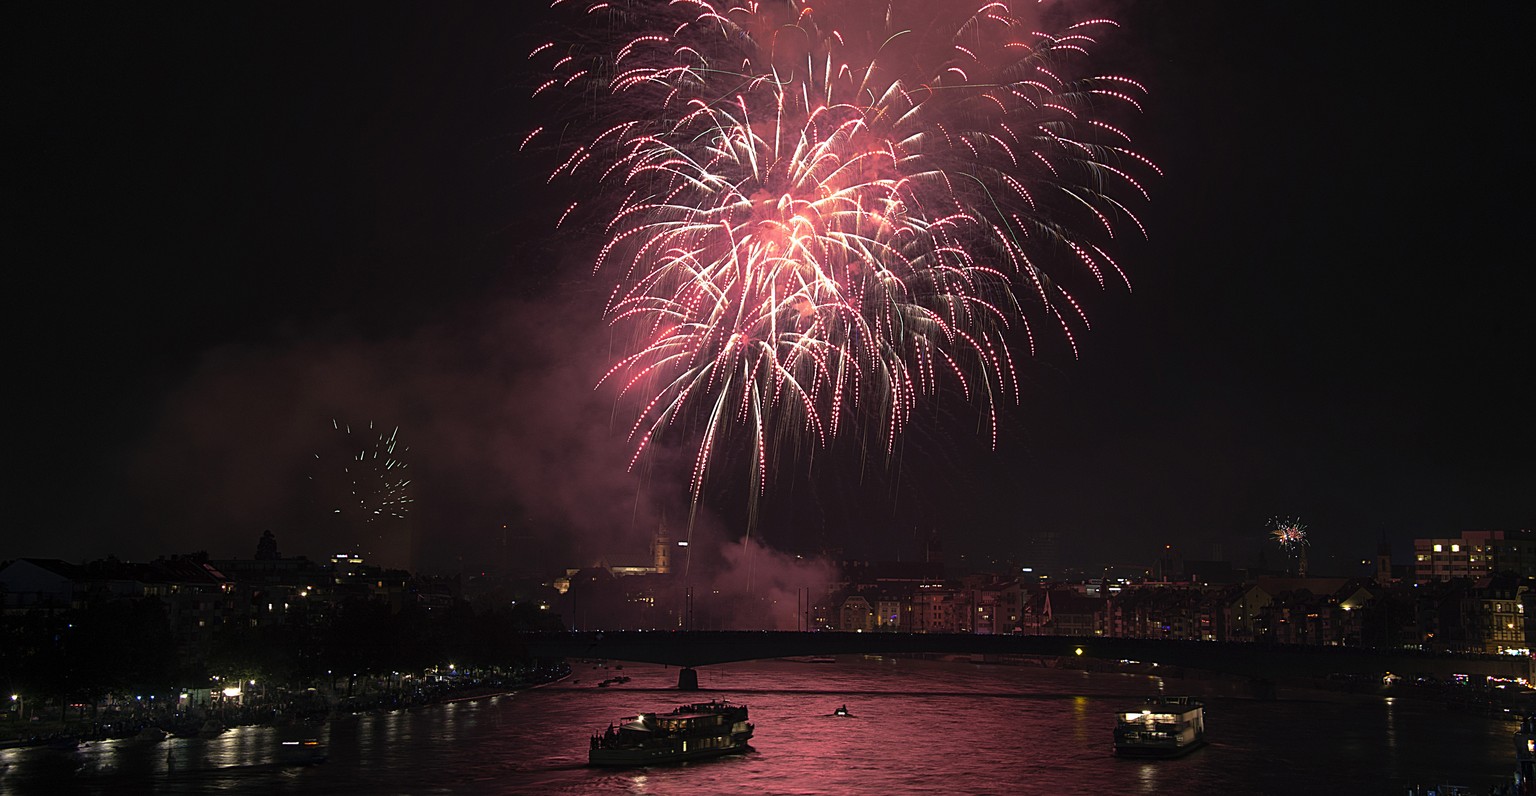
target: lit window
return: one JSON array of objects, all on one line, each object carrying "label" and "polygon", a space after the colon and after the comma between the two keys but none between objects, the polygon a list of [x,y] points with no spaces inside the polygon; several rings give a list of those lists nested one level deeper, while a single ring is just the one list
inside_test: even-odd
[{"label": "lit window", "polygon": [[1440,544],[1436,544],[1432,547],[1434,552],[1443,552],[1443,546]]},{"label": "lit window", "polygon": [[1460,550],[1459,544],[1451,544],[1451,552],[1459,552]]}]

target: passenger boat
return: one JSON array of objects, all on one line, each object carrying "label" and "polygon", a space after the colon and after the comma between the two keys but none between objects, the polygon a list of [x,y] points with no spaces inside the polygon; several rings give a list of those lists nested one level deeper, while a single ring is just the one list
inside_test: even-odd
[{"label": "passenger boat", "polygon": [[746,706],[712,700],[681,706],[669,713],[645,713],[621,719],[590,739],[589,764],[596,766],[635,766],[685,761],[747,751],[753,732]]},{"label": "passenger boat", "polygon": [[1177,757],[1205,744],[1205,729],[1203,719],[1203,703],[1187,696],[1152,698],[1142,705],[1119,713],[1114,731],[1114,753],[1123,756],[1162,757]]},{"label": "passenger boat", "polygon": [[281,741],[278,754],[278,763],[285,765],[308,765],[325,762],[327,758],[327,752],[324,743],[315,738]]}]

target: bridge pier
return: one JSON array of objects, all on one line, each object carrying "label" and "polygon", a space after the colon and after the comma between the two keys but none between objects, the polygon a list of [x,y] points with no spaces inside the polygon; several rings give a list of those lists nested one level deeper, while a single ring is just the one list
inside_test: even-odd
[{"label": "bridge pier", "polygon": [[684,691],[697,691],[699,688],[697,672],[692,667],[684,667],[679,670],[678,683],[677,690]]}]

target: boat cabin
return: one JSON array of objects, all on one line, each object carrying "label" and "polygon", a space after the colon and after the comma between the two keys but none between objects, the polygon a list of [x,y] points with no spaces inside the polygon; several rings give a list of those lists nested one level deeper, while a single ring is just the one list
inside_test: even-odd
[{"label": "boat cabin", "polygon": [[1138,708],[1123,711],[1118,715],[1114,735],[1115,749],[1118,754],[1163,756],[1182,753],[1203,744],[1205,740],[1205,729],[1203,719],[1203,703],[1188,697],[1163,697],[1149,701]]}]

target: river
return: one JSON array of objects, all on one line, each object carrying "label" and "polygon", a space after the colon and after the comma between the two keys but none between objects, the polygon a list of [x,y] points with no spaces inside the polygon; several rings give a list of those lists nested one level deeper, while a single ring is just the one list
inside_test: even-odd
[{"label": "river", "polygon": [[[0,751],[0,792],[7,794],[585,794],[1231,794],[1403,794],[1410,785],[1446,782],[1470,786],[1477,795],[1511,780],[1515,721],[1418,700],[1281,688],[1275,699],[1255,699],[1238,683],[949,661],[842,656],[834,663],[762,661],[701,668],[698,694],[676,691],[677,669],[636,663],[617,670],[576,663],[572,677],[549,686],[499,697],[340,718],[316,731],[327,744],[329,760],[317,766],[283,766],[277,759],[281,729],[242,727],[209,739],[121,740],[95,743],[70,751],[37,748]],[[620,716],[672,708],[696,698],[722,698],[748,705],[757,730],[750,753],[715,760],[636,770],[595,770],[584,765],[589,737]],[[1209,745],[1179,760],[1127,761],[1109,754],[1115,711],[1161,692],[1205,697]],[[599,688],[599,681],[622,673],[630,682]],[[845,703],[853,717],[830,715]]]}]

